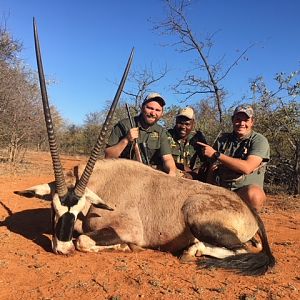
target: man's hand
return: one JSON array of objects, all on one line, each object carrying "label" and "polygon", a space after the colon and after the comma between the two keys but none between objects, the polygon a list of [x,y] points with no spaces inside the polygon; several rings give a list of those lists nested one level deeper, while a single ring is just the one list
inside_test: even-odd
[{"label": "man's hand", "polygon": [[175,162],[172,155],[171,154],[167,154],[162,156],[164,168],[164,171],[171,176],[175,177],[177,172],[176,173],[177,169],[175,163]]},{"label": "man's hand", "polygon": [[136,126],[135,128],[131,128],[128,133],[126,137],[129,142],[133,142],[134,140],[138,138],[139,134],[139,130]]},{"label": "man's hand", "polygon": [[[245,160],[238,158],[231,157],[224,154],[221,154],[220,158],[218,160],[224,165],[233,171],[243,174],[247,175],[251,173],[257,168],[259,167],[262,161],[262,157],[254,155],[249,155],[246,160]],[[203,150],[202,150],[204,155],[210,158],[214,158],[214,153],[218,152],[210,146],[206,144],[199,142],[198,143],[202,148],[203,146]]]},{"label": "man's hand", "polygon": [[199,142],[196,143],[199,144],[201,146],[202,150],[202,152],[206,157],[211,158],[213,157],[214,153],[218,152],[215,149],[209,145]]}]

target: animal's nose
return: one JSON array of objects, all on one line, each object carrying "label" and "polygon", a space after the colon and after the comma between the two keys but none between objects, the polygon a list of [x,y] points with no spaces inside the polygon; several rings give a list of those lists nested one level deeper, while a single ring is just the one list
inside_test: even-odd
[{"label": "animal's nose", "polygon": [[69,256],[74,255],[75,251],[75,248],[74,247],[70,249],[66,252],[64,250],[64,252],[59,250],[55,252],[59,255]]}]

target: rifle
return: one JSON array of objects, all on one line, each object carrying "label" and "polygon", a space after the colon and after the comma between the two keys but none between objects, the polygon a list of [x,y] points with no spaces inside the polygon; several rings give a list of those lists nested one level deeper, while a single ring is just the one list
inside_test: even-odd
[{"label": "rifle", "polygon": [[[140,151],[139,146],[137,142],[137,139],[135,139],[133,143],[134,143],[134,150],[137,161],[139,161],[139,162],[143,163],[143,162]],[[127,103],[125,104],[128,116],[130,123],[131,128],[135,127],[134,126],[132,118],[130,112],[129,108]]]},{"label": "rifle", "polygon": [[150,165],[150,161],[149,160],[147,146],[145,142],[144,141],[141,145],[141,148],[145,158],[147,166],[148,165]]},{"label": "rifle", "polygon": [[214,140],[212,144],[213,147],[214,145],[220,136],[222,132],[222,130],[220,130],[218,134]]}]

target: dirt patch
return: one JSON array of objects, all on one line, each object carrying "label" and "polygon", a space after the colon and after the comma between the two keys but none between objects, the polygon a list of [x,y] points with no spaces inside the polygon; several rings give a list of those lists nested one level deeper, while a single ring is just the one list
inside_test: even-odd
[{"label": "dirt patch", "polygon": [[[193,264],[180,264],[177,258],[168,253],[148,250],[138,253],[105,252],[101,253],[84,253],[76,252],[74,256],[64,257],[54,255],[51,250],[50,221],[50,203],[36,198],[26,199],[14,194],[13,191],[53,180],[50,157],[47,153],[31,153],[22,166],[10,166],[0,163],[0,284],[1,282],[0,299],[109,299],[113,300],[130,299],[283,299],[300,299],[300,243],[299,239],[300,219],[300,198],[288,196],[268,196],[268,202],[261,215],[267,230],[271,246],[277,261],[276,267],[264,276],[258,277],[241,276],[233,273],[219,270],[200,270]],[[66,171],[85,159],[83,158],[62,156],[62,163]]]}]

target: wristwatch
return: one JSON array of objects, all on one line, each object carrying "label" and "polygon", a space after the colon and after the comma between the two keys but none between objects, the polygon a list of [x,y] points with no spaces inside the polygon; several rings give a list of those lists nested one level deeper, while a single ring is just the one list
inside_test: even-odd
[{"label": "wristwatch", "polygon": [[216,159],[214,160],[219,160],[221,153],[218,151],[216,151],[213,155],[213,157]]}]

